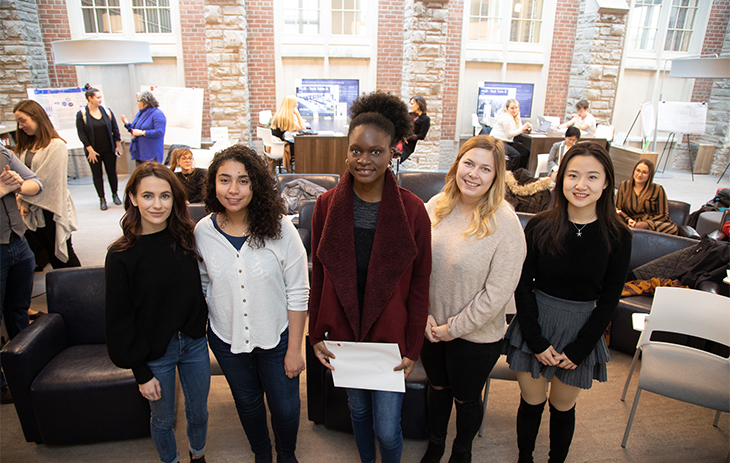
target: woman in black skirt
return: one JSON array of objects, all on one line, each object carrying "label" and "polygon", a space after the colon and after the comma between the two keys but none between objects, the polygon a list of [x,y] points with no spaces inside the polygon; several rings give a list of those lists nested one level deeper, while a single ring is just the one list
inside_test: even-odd
[{"label": "woman in black skirt", "polygon": [[517,436],[520,462],[533,462],[532,455],[547,395],[547,383],[550,382],[550,463],[561,462],[566,458],[575,427],[575,403],[581,389],[589,389],[594,379],[606,381],[606,363],[610,358],[603,334],[613,315],[627,274],[631,250],[631,233],[614,210],[614,172],[612,163],[605,149],[594,143],[580,143],[571,148],[560,165],[552,208],[532,218],[526,226],[527,255],[515,294],[517,314],[506,335],[507,362],[516,373],[522,396],[517,417]]}]

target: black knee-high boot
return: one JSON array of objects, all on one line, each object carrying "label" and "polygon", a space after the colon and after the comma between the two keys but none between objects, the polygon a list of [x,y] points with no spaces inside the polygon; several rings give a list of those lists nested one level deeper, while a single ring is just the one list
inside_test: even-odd
[{"label": "black knee-high boot", "polygon": [[550,404],[550,450],[548,463],[560,463],[564,462],[568,454],[575,427],[575,406],[569,410],[565,411],[559,411]]},{"label": "black knee-high boot", "polygon": [[518,463],[533,463],[533,452],[541,421],[542,415],[546,401],[540,404],[535,405],[531,405],[521,398],[517,416],[517,437],[519,454]]},{"label": "black knee-high boot", "polygon": [[452,452],[449,463],[467,463],[471,462],[471,453],[473,440],[477,433],[481,424],[483,416],[483,409],[481,400],[474,400],[462,402],[456,401],[457,434],[454,441]]},{"label": "black knee-high boot", "polygon": [[453,396],[450,388],[435,389],[430,383],[427,392],[428,427],[429,439],[427,450],[420,463],[439,463],[445,451],[445,443],[448,427],[448,423],[451,413],[453,401]]}]

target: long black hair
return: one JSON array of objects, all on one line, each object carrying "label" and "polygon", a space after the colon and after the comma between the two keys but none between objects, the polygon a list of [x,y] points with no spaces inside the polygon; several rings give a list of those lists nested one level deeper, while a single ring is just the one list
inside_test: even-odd
[{"label": "long black hair", "polygon": [[613,243],[617,243],[621,236],[622,231],[628,229],[616,212],[614,196],[615,180],[613,164],[606,150],[601,145],[591,142],[578,143],[569,149],[561,163],[557,174],[556,185],[553,191],[553,203],[551,208],[539,215],[547,220],[540,220],[532,231],[532,238],[538,249],[542,252],[557,256],[563,253],[566,236],[573,229],[568,216],[568,201],[563,192],[564,181],[568,165],[572,159],[578,156],[591,156],[602,164],[606,178],[606,186],[596,204],[596,214],[600,227],[600,231],[607,250],[611,252]]}]

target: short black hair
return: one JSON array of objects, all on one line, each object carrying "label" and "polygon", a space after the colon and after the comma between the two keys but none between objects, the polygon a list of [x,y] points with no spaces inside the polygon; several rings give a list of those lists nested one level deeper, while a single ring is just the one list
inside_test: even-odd
[{"label": "short black hair", "polygon": [[568,127],[565,134],[565,138],[570,137],[575,137],[579,140],[581,137],[581,132],[579,128],[574,125],[569,127]]},{"label": "short black hair", "polygon": [[378,90],[368,94],[363,94],[354,101],[350,109],[352,119],[349,127],[348,136],[352,133],[353,129],[361,125],[373,125],[387,134],[391,137],[391,148],[399,141],[413,133],[413,124],[406,104],[396,95]]}]

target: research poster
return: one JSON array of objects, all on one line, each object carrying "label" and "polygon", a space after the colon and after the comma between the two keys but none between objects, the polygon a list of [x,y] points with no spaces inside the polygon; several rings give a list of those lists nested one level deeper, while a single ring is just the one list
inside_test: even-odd
[{"label": "research poster", "polygon": [[55,89],[26,89],[29,99],[36,101],[44,108],[59,135],[65,140],[68,149],[75,149],[84,148],[78,137],[76,127],[76,114],[82,107],[86,105],[85,90],[81,88],[59,88]]},{"label": "research poster", "polygon": [[165,115],[166,119],[165,145],[182,144],[198,149],[201,145],[201,141],[203,106],[204,93],[202,89],[171,87],[142,86],[141,91],[151,91],[159,103],[159,107]]}]

